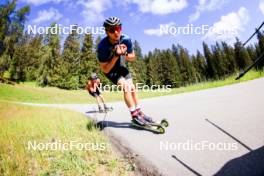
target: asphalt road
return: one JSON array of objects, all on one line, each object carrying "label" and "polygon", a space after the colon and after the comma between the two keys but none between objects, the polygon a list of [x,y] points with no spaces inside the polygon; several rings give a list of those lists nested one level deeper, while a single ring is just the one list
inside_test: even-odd
[{"label": "asphalt road", "polygon": [[[264,78],[228,86],[170,96],[166,96],[148,99],[141,101],[142,110],[147,114],[153,117],[157,120],[164,118],[168,119],[170,125],[166,130],[166,134],[154,134],[148,131],[135,129],[130,127],[130,114],[123,102],[112,103],[114,110],[107,114],[105,121],[106,126],[105,130],[107,135],[113,137],[134,153],[139,160],[143,158],[147,168],[150,165],[157,169],[156,174],[168,175],[172,176],[179,175],[228,175],[237,176],[264,175],[264,108],[263,104],[264,96]],[[69,108],[83,113],[90,117],[99,121],[104,119],[105,114],[95,112],[96,105],[61,105],[62,108]]]}]

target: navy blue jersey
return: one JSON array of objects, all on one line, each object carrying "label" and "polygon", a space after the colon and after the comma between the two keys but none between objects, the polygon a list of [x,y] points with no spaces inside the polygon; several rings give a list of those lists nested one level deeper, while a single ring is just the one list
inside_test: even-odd
[{"label": "navy blue jersey", "polygon": [[[125,44],[127,47],[127,53],[132,53],[133,51],[133,45],[131,39],[126,35],[122,34],[119,42],[115,44],[111,44],[109,40],[108,36],[102,39],[99,44],[97,50],[97,57],[99,61],[100,62],[105,63],[103,62],[108,62],[114,57],[115,51],[115,46],[118,44]],[[119,64],[120,66],[120,59],[119,59],[116,64],[116,65]]]}]

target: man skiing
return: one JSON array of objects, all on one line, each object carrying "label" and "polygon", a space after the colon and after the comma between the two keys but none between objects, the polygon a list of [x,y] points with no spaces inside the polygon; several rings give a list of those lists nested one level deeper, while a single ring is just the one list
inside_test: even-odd
[{"label": "man skiing", "polygon": [[[100,80],[97,76],[96,73],[92,73],[91,76],[91,80],[88,81],[86,86],[86,90],[90,93],[89,94],[95,98],[96,98],[97,103],[99,111],[100,112],[106,111],[110,109],[108,107],[105,103],[105,101],[103,97],[100,92],[99,88],[100,84]],[[103,103],[104,109],[103,111],[103,109],[101,105],[100,106],[100,102]]]},{"label": "man skiing", "polygon": [[121,87],[124,93],[124,99],[127,106],[131,114],[132,118],[132,122],[137,123],[135,124],[143,125],[147,122],[153,122],[153,120],[142,112],[139,105],[139,101],[137,95],[136,89],[133,83],[131,75],[126,67],[122,65],[121,58],[123,58],[129,62],[133,62],[136,58],[131,40],[127,35],[121,34],[122,25],[120,19],[116,17],[110,17],[104,21],[103,25],[105,29],[107,36],[101,40],[98,46],[97,51],[97,56],[99,61],[100,67],[107,78],[117,85]]}]

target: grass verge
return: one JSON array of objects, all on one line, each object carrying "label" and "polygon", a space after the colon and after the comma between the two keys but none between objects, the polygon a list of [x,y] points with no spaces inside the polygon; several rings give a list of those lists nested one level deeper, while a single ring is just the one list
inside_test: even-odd
[{"label": "grass verge", "polygon": [[112,150],[108,140],[96,129],[88,118],[84,118],[81,114],[69,111],[52,108],[34,107],[0,102],[0,175],[99,175],[133,175],[133,168],[130,163],[118,157]]}]

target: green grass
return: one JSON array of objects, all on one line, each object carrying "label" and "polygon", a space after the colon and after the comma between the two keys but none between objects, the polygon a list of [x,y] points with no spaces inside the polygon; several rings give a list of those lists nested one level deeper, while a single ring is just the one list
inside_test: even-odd
[{"label": "green grass", "polygon": [[[109,142],[92,124],[89,120],[78,113],[52,108],[34,107],[0,102],[0,175],[86,175],[133,175],[130,164],[126,161],[118,157],[112,150]],[[35,140],[38,143],[53,143],[57,142],[62,144],[65,143],[70,144],[70,141],[77,141],[82,144],[89,144],[87,150],[79,150],[73,147],[72,150],[51,150],[51,147],[47,150],[35,150],[29,147],[29,142],[34,143]]]},{"label": "green grass", "polygon": [[44,88],[35,86],[34,83],[26,83],[22,84],[11,85],[5,84],[0,84],[0,99],[4,100],[26,102],[41,103],[87,103],[92,102],[93,99],[91,98],[85,90],[73,90],[75,91],[64,90],[52,87],[46,87]]},{"label": "green grass", "polygon": [[[88,103],[95,103],[94,98],[89,95],[86,90],[74,90],[70,91],[68,90],[64,90],[52,87],[46,87],[44,88],[38,87],[32,82],[27,82],[27,83],[12,85],[4,84],[0,84],[0,100],[11,101],[27,102],[38,103],[81,103],[79,104]],[[244,77],[239,80],[235,80],[235,75],[223,80],[208,82],[201,83],[178,88],[172,89],[168,92],[157,92],[159,91],[151,92],[147,92],[139,91],[138,94],[140,98],[147,98],[181,93],[194,91],[223,86],[251,80],[258,78],[263,77],[264,75],[259,72],[253,71],[249,71]],[[123,96],[122,92],[103,92],[104,97],[105,97],[107,102],[118,101],[123,101]]]}]

